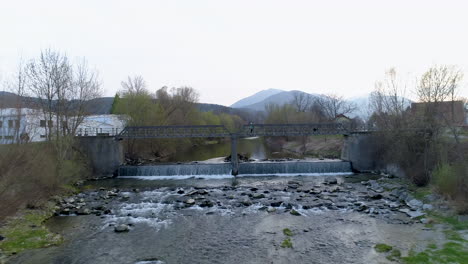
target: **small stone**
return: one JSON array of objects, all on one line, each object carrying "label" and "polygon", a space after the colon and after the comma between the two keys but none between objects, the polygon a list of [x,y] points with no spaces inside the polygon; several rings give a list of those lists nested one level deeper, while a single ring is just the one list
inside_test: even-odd
[{"label": "small stone", "polygon": [[259,189],[254,187],[249,189],[251,190],[249,191],[255,192]]},{"label": "small stone", "polygon": [[195,204],[195,200],[191,198],[187,200],[186,199],[185,204],[190,205],[190,206]]},{"label": "small stone", "polygon": [[424,204],[423,206],[423,210],[433,210],[433,206],[430,204]]},{"label": "small stone", "polygon": [[91,214],[91,210],[87,208],[80,208],[77,212],[78,215],[87,215]]},{"label": "small stone", "polygon": [[287,182],[288,186],[290,184],[301,186],[302,184],[300,182],[291,180]]},{"label": "small stone", "polygon": [[112,197],[113,196],[117,196],[117,193],[113,191],[108,191],[107,194],[107,196]]},{"label": "small stone", "polygon": [[0,241],[4,240],[6,238],[4,236],[0,235]]},{"label": "small stone", "polygon": [[407,204],[409,204],[407,205],[413,208],[421,208],[423,206],[423,202],[419,200],[415,199],[410,200]]},{"label": "small stone", "polygon": [[75,199],[73,198],[67,198],[64,200],[66,203],[70,203],[71,204],[75,202]]},{"label": "small stone", "polygon": [[203,188],[202,190],[198,190],[197,193],[201,195],[205,195],[209,193],[205,190]]},{"label": "small stone", "polygon": [[276,208],[274,207],[268,207],[267,210],[268,213],[272,213],[276,211]]},{"label": "small stone", "polygon": [[297,211],[293,209],[290,211],[291,216],[292,215],[299,216],[302,215]]},{"label": "small stone", "polygon": [[323,191],[316,189],[312,189],[308,191],[310,192],[308,193],[313,194],[319,194]]},{"label": "small stone", "polygon": [[248,198],[246,198],[242,200],[241,203],[242,204],[245,206],[249,206],[252,205],[252,201]]},{"label": "small stone", "polygon": [[200,207],[213,207],[214,205],[215,204],[211,201],[209,200],[205,200],[201,202]]},{"label": "small stone", "polygon": [[336,178],[329,178],[325,180],[325,184],[331,185],[333,184],[337,184],[338,182]]},{"label": "small stone", "polygon": [[180,189],[176,191],[178,192],[176,193],[180,194],[184,194],[186,192],[182,189]]},{"label": "small stone", "polygon": [[265,195],[261,193],[257,193],[253,194],[252,198],[254,199],[258,199],[265,198]]},{"label": "small stone", "polygon": [[369,196],[370,198],[376,200],[381,199],[383,198],[382,194],[378,193],[371,193]]},{"label": "small stone", "polygon": [[119,233],[124,232],[128,232],[130,230],[129,226],[125,224],[121,224],[121,225],[116,226],[114,229],[115,232]]},{"label": "small stone", "polygon": [[277,207],[281,206],[282,202],[280,201],[278,202],[273,202],[269,204],[273,207]]},{"label": "small stone", "polygon": [[101,210],[102,211],[107,209],[102,205],[99,205],[92,208],[96,210]]},{"label": "small stone", "polygon": [[406,213],[409,217],[414,218],[420,217],[425,215],[426,214],[419,211],[412,211],[408,209],[399,209],[400,212]]}]

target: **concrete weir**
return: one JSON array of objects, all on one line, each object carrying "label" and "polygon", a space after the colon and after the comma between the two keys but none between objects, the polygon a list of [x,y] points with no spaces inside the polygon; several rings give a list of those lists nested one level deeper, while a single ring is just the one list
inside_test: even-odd
[{"label": "concrete weir", "polygon": [[[240,163],[238,169],[238,175],[287,175],[341,173],[352,173],[350,162],[342,161],[327,161],[309,162],[303,161],[301,162],[262,162]],[[119,176],[176,176],[225,175],[232,175],[232,167],[230,163],[219,163],[217,164],[179,164],[163,165],[141,166],[121,166],[119,169]]]}]

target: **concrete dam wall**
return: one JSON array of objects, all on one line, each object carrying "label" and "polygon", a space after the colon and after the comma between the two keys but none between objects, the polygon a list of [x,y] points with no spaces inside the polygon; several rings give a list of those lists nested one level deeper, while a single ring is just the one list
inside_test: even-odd
[{"label": "concrete dam wall", "polygon": [[[346,173],[352,172],[350,162],[340,161],[325,161],[321,162],[265,162],[239,163],[239,175],[277,175],[294,174],[298,175],[305,174]],[[142,166],[121,166],[119,169],[119,176],[192,176],[207,175],[231,175],[232,167],[231,163],[221,163],[217,164],[178,164],[164,165]]]}]

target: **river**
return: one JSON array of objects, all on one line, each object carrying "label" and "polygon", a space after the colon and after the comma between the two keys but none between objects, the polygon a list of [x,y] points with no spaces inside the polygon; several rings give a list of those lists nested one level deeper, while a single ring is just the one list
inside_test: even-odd
[{"label": "river", "polygon": [[[60,246],[28,251],[14,257],[11,262],[20,264],[61,263],[163,264],[170,263],[344,263],[392,263],[373,249],[375,244],[384,243],[397,246],[405,255],[411,248],[416,250],[431,242],[428,237],[438,237],[435,231],[424,230],[422,225],[398,210],[407,206],[384,189],[402,189],[398,182],[381,181],[379,175],[364,174],[341,176],[302,176],[280,177],[271,176],[211,179],[159,180],[113,179],[85,182],[86,190],[81,193],[60,202],[60,215],[49,220],[47,224],[51,231],[63,235],[64,243]],[[90,208],[90,214],[74,215],[80,208]],[[115,227],[125,225],[129,230],[125,232],[115,232]]]},{"label": "river", "polygon": [[[287,154],[281,151],[281,147],[276,147],[266,143],[265,139],[261,137],[254,137],[250,138],[242,138],[238,140],[238,147],[237,149],[239,154],[247,154],[252,159],[258,160],[267,159],[275,159],[288,157],[295,158],[303,158],[303,156],[291,154],[292,153]],[[215,144],[200,145],[183,151],[180,151],[169,157],[169,161],[174,162],[202,161],[220,157],[226,157],[231,155],[231,141],[222,141]]]}]

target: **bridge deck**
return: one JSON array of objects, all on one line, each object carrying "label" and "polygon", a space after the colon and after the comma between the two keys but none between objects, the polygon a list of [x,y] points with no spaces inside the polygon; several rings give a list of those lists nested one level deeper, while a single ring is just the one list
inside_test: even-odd
[{"label": "bridge deck", "polygon": [[319,123],[315,124],[255,124],[245,125],[238,131],[233,133],[221,125],[182,126],[142,126],[138,127],[134,126],[127,127],[116,137],[120,139],[139,138],[184,138],[203,137],[207,138],[224,137],[236,137],[240,138],[244,137],[261,136],[295,136],[318,135],[341,135],[349,133],[349,129],[341,123]]}]

